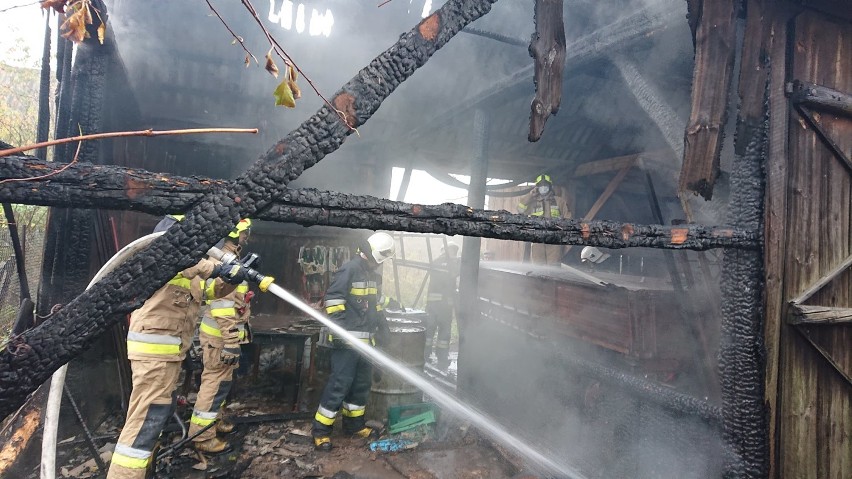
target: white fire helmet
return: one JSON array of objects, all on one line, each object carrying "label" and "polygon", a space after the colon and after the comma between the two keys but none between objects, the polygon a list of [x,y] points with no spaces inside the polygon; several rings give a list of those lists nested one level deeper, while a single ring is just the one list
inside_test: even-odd
[{"label": "white fire helmet", "polygon": [[372,234],[367,240],[370,246],[372,256],[376,263],[381,264],[387,260],[393,258],[395,253],[395,241],[389,234],[380,232]]},{"label": "white fire helmet", "polygon": [[590,262],[598,265],[610,257],[610,254],[601,251],[595,247],[588,246],[583,248],[580,257],[582,262]]},{"label": "white fire helmet", "polygon": [[458,257],[459,247],[456,243],[452,242],[448,242],[441,250],[441,255],[446,253],[448,258],[455,258]]}]

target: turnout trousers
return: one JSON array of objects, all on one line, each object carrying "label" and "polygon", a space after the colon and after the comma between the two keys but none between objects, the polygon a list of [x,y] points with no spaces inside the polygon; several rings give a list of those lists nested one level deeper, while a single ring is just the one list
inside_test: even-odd
[{"label": "turnout trousers", "polygon": [[175,409],[175,390],[182,363],[173,361],[139,360],[131,360],[132,378],[132,390],[128,405],[128,411],[125,424],[118,439],[107,476],[108,479],[143,479],[152,460],[152,454],[162,430]]},{"label": "turnout trousers", "polygon": [[339,344],[335,340],[335,345],[331,352],[331,374],[321,396],[319,406],[313,422],[312,436],[317,437],[323,437],[331,434],[338,411],[342,414],[344,432],[350,434],[365,428],[365,409],[372,382],[372,364],[353,349]]},{"label": "turnout trousers", "polygon": [[[224,345],[222,338],[200,332],[199,337],[202,353],[203,370],[201,376],[201,383],[190,421],[189,435],[191,436],[216,420],[219,415],[231,388],[234,371],[238,365],[227,365],[222,363],[220,359],[221,350]],[[211,427],[194,439],[195,442],[202,442],[216,437],[216,427]]]},{"label": "turnout trousers", "polygon": [[[449,350],[451,335],[451,328],[453,316],[453,306],[442,300],[441,302],[428,302],[426,309],[427,310],[426,321],[425,359],[428,361],[434,346],[438,367],[446,367],[449,363]],[[437,331],[437,339],[434,338]]]}]

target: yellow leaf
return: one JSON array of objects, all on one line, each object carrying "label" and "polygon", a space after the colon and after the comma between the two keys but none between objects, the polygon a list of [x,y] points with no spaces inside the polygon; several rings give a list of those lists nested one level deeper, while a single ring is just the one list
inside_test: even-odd
[{"label": "yellow leaf", "polygon": [[106,28],[105,23],[101,23],[97,29],[98,39],[101,45],[105,44],[104,43],[105,34]]},{"label": "yellow leaf", "polygon": [[290,108],[295,108],[295,100],[293,92],[290,87],[287,80],[280,83],[274,92],[275,102],[275,106],[286,106]]},{"label": "yellow leaf", "polygon": [[297,99],[301,98],[301,94],[300,89],[297,85],[295,81],[291,80],[287,81],[289,87],[293,94],[293,99]]},{"label": "yellow leaf", "polygon": [[266,55],[266,62],[265,69],[269,72],[276,78],[277,78],[279,74],[279,70],[273,60],[272,55],[273,50],[274,49],[270,48]]}]

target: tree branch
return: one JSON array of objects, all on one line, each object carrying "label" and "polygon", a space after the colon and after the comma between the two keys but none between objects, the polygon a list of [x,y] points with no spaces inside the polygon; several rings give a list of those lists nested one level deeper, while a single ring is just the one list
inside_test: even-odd
[{"label": "tree branch", "polygon": [[159,131],[150,129],[144,130],[101,133],[84,135],[80,135],[73,137],[57,139],[9,149],[0,150],[0,157],[8,156],[35,149],[78,141],[92,140],[109,138],[139,136],[148,136],[146,137],[177,135],[209,133],[248,133],[257,134],[258,128],[247,129],[237,128],[201,128],[197,129],[165,130]]},{"label": "tree branch", "polygon": [[251,217],[287,195],[289,182],[299,177],[303,171],[340,147],[352,131],[340,122],[333,109],[341,110],[354,127],[362,125],[372,116],[387,97],[465,26],[489,12],[495,0],[449,0],[436,12],[422,21],[363,69],[337,92],[331,101],[334,108],[324,106],[295,130],[279,141],[240,177],[224,186],[216,186],[188,211],[184,220],[176,224],[144,250],[135,255],[46,321],[20,336],[16,352],[7,348],[0,351],[0,418],[9,415],[56,369],[85,350],[96,337],[125,314],[135,309],[178,272],[202,258],[208,249],[228,233],[241,217]]}]

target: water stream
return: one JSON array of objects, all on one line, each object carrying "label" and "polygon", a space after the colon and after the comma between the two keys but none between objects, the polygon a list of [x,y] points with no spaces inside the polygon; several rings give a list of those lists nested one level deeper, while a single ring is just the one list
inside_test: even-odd
[{"label": "water stream", "polygon": [[[291,304],[329,328],[336,337],[343,337],[351,347],[377,364],[397,375],[426,394],[442,407],[444,411],[468,421],[501,445],[510,449],[525,459],[530,467],[538,472],[555,478],[586,479],[582,474],[569,465],[546,456],[533,447],[530,442],[511,434],[495,420],[434,385],[420,373],[398,362],[393,358],[357,339],[346,330],[293,295],[276,284],[271,284],[268,291]],[[552,452],[551,457],[559,457]]]}]

